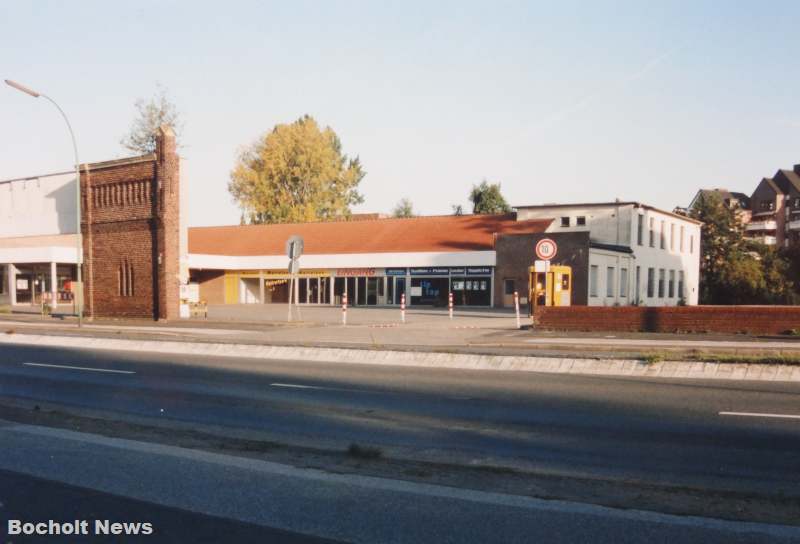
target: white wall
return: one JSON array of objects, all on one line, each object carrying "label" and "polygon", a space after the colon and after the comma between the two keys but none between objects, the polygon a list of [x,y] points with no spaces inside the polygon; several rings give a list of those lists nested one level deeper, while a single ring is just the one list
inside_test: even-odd
[{"label": "white wall", "polygon": [[[339,254],[322,255],[318,254],[304,254],[300,259],[301,268],[329,269],[334,268],[380,268],[403,267],[460,266],[496,266],[496,251],[456,251],[454,252],[430,252]],[[233,256],[189,254],[189,265],[191,269],[251,270],[264,269],[279,269],[288,267],[288,258],[283,255],[245,256]]]},{"label": "white wall", "polygon": [[[671,215],[652,210],[634,210],[631,223],[631,247],[636,258],[636,265],[641,269],[641,282],[638,296],[641,304],[649,306],[676,305],[681,297],[677,292],[679,272],[684,271],[684,297],[687,304],[694,305],[698,303],[699,287],[700,243],[700,225]],[[647,296],[648,268],[653,268],[655,283],[652,297]],[[658,296],[658,285],[659,273],[662,268],[665,272],[665,285],[663,298]],[[642,244],[639,246],[637,233],[638,211],[642,211],[643,223]],[[675,272],[675,295],[670,298],[668,289],[670,270]],[[651,217],[654,221],[654,247],[650,247],[649,226]],[[661,249],[661,224],[663,220],[665,229],[665,248]],[[683,226],[683,250],[680,242],[681,226]],[[674,241],[672,238],[674,224]]]},{"label": "white wall", "polygon": [[[592,248],[589,253],[589,290],[588,305],[595,306],[629,305],[633,303],[634,283],[634,276],[636,263],[633,256],[625,253],[602,250]],[[597,274],[596,297],[592,293],[592,283],[591,278],[593,265],[597,267]],[[627,270],[627,280],[624,285],[621,283],[622,269]],[[609,291],[608,274],[609,267],[612,271],[613,280]]]},{"label": "white wall", "polygon": [[[591,240],[602,243],[626,246],[630,244],[630,231],[629,227],[632,210],[632,205],[610,205],[601,207],[562,206],[549,208],[519,208],[517,212],[517,220],[542,219],[554,219],[546,232],[560,233],[565,232],[580,232],[589,231]],[[561,226],[562,217],[570,217],[570,227]],[[577,226],[577,217],[585,217],[587,226]]]},{"label": "white wall", "polygon": [[[693,305],[698,303],[700,250],[700,225],[672,214],[630,204],[618,205],[612,203],[604,206],[579,206],[518,208],[518,220],[549,218],[555,219],[546,232],[575,232],[588,231],[592,242],[630,247],[634,253],[627,257],[625,253],[592,248],[590,252],[588,277],[591,284],[591,265],[597,266],[598,274],[597,297],[591,296],[591,285],[589,285],[589,305],[640,304],[651,306],[664,306],[677,305],[682,296],[677,292],[680,272],[684,271],[684,297],[687,304]],[[621,268],[628,268],[629,297],[619,297],[619,278]],[[614,267],[615,286],[612,296],[607,296],[607,267]],[[647,297],[647,280],[649,267],[654,269],[654,288],[652,297]],[[658,296],[658,275],[663,268],[665,277],[663,298]],[[649,246],[649,222],[652,217],[654,224],[654,248]],[[643,219],[642,244],[638,241],[638,218],[641,214]],[[670,271],[674,272],[673,296],[669,298],[669,283]],[[660,241],[662,220],[665,228],[665,249],[661,248]],[[586,227],[576,227],[576,219],[579,215],[586,218]],[[570,217],[570,227],[561,227],[561,217]],[[640,268],[640,281],[638,293],[636,289],[636,266]],[[683,226],[683,250],[680,243],[681,226]],[[670,241],[674,224],[674,243]]]},{"label": "white wall", "polygon": [[60,174],[36,177],[31,179],[8,182],[0,182],[0,238],[76,233],[76,190],[74,174]]}]

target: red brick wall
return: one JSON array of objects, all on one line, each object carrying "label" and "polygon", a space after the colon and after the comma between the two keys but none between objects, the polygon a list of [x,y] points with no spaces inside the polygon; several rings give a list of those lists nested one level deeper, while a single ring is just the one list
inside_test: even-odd
[{"label": "red brick wall", "polygon": [[570,307],[538,307],[534,319],[534,326],[548,329],[586,331],[637,331],[660,332],[703,332],[779,334],[791,329],[800,329],[800,306],[729,306],[625,307],[607,307],[574,306]]},{"label": "red brick wall", "polygon": [[[96,316],[168,319],[178,318],[179,289],[178,270],[179,266],[178,235],[179,202],[178,185],[179,169],[174,136],[168,128],[159,134],[157,154],[85,165],[81,174],[82,212],[82,227],[84,251],[85,314],[89,317]],[[121,274],[132,275],[133,292],[126,295],[120,288]]]}]

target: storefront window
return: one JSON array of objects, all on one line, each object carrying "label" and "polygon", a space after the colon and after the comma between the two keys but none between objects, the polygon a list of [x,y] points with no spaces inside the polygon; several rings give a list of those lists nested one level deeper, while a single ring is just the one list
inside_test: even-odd
[{"label": "storefront window", "polygon": [[449,280],[445,277],[439,278],[411,278],[411,304],[416,305],[426,305],[443,306],[447,305]]},{"label": "storefront window", "polygon": [[452,277],[452,288],[454,296],[454,304],[457,306],[488,306],[491,302],[491,277]]}]

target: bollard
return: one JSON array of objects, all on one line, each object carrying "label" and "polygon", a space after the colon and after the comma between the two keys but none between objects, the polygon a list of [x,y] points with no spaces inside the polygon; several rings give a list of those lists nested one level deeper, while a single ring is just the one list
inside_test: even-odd
[{"label": "bollard", "polygon": [[448,296],[448,299],[449,317],[451,321],[453,318],[453,294],[451,291]]},{"label": "bollard", "polygon": [[343,294],[342,299],[342,322],[343,326],[346,326],[347,322],[347,294]]},{"label": "bollard", "polygon": [[401,294],[401,302],[400,306],[401,310],[401,322],[405,324],[405,293]]},{"label": "bollard", "polygon": [[517,291],[515,291],[514,294],[514,299],[516,315],[516,319],[517,329],[521,329],[520,314],[519,296]]}]

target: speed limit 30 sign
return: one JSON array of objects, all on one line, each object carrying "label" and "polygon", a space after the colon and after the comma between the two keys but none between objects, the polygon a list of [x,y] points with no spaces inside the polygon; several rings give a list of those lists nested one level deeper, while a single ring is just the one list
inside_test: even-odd
[{"label": "speed limit 30 sign", "polygon": [[556,256],[557,252],[557,244],[551,239],[546,238],[537,242],[535,247],[535,251],[536,255],[539,259],[547,261],[552,260]]}]

